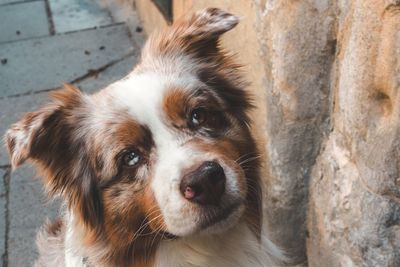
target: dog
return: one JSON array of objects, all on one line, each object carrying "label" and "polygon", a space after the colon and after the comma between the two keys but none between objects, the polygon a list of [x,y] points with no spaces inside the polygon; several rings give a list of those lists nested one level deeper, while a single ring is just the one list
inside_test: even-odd
[{"label": "dog", "polygon": [[240,65],[235,62],[233,55],[221,50],[218,37],[238,25],[238,17],[219,9],[208,8],[181,19],[164,31],[150,36],[142,51],[141,60],[129,75],[92,95],[86,95],[70,84],[52,94],[52,102],[37,111],[26,114],[6,132],[5,138],[13,169],[28,160],[36,164],[49,196],[59,196],[65,203],[65,213],[59,221],[46,223],[38,235],[39,258],[36,263],[37,267],[52,266],[81,267],[85,266],[186,267],[256,267],[275,266],[275,262],[284,259],[284,254],[267,238],[262,226],[262,195],[259,154],[256,143],[250,132],[249,112],[253,107],[250,94],[245,91],[246,84],[241,76]]}]

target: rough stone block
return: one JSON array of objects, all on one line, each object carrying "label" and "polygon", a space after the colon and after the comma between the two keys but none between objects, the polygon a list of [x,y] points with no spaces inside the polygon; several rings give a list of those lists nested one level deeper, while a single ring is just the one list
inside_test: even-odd
[{"label": "rough stone block", "polygon": [[105,28],[76,32],[68,34],[30,40],[13,43],[8,43],[0,45],[0,58],[8,58],[7,64],[0,65],[0,79],[2,83],[0,90],[0,97],[22,94],[39,90],[56,88],[63,82],[71,82],[86,75],[94,70],[99,69],[112,62],[120,59],[131,53],[134,50],[125,25],[118,25]]},{"label": "rough stone block", "polygon": [[399,138],[400,122],[399,118],[400,102],[399,90],[400,86],[400,1],[377,2],[369,0],[343,6],[340,13],[344,18],[336,26],[339,33],[337,41],[340,49],[335,61],[335,86],[332,93],[334,101],[331,117],[331,131],[313,169],[310,184],[308,215],[308,227],[310,235],[307,243],[309,266],[376,266],[385,267],[400,266],[400,168],[400,145]]},{"label": "rough stone block", "polygon": [[36,178],[35,171],[31,166],[24,166],[12,173],[10,180],[9,205],[9,216],[10,222],[8,245],[8,262],[9,266],[31,266],[37,256],[35,241],[36,234],[39,229],[47,218],[57,218],[59,211],[59,203],[56,201],[49,201],[44,192],[40,178]]},{"label": "rough stone block", "polygon": [[49,35],[49,29],[44,1],[35,1],[33,2],[29,2],[10,5],[0,6],[0,43],[36,37]]},{"label": "rough stone block", "polygon": [[49,3],[53,18],[56,33],[61,33],[91,28],[108,25],[112,24],[112,19],[108,11],[99,6],[99,1],[87,0],[50,0]]}]

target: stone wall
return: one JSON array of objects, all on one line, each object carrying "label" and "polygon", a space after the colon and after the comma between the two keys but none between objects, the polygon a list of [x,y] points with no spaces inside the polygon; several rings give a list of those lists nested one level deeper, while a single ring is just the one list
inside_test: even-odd
[{"label": "stone wall", "polygon": [[[244,64],[247,77],[251,84],[248,89],[256,96],[257,110],[253,112],[254,124],[254,134],[259,140],[265,159],[264,174],[266,191],[265,200],[266,224],[273,240],[291,254],[292,264],[301,264],[318,267],[343,266],[400,266],[400,102],[400,0],[393,0],[174,0],[174,18],[192,11],[211,6],[223,8],[241,17],[239,26],[224,36],[223,43],[225,47],[238,53],[239,61]],[[147,33],[167,25],[158,11],[149,0],[125,0],[125,4],[135,7],[142,19]]]},{"label": "stone wall", "polygon": [[330,134],[326,138],[311,175],[309,204],[308,227],[310,237],[307,243],[310,266],[378,266],[400,266],[400,137],[399,133],[400,105],[400,1],[385,1],[360,0],[351,2],[337,2],[336,13],[337,49],[330,90],[333,99],[330,115]]}]

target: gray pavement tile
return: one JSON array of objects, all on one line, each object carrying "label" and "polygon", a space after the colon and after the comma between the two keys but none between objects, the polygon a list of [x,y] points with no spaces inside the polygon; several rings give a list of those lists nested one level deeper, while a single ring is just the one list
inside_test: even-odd
[{"label": "gray pavement tile", "polygon": [[28,2],[12,5],[0,6],[0,42],[12,41],[29,38],[49,35],[49,29],[44,1],[36,1],[32,2]]},{"label": "gray pavement tile", "polygon": [[29,2],[33,0],[0,0],[0,5],[4,5],[16,3],[23,2]]},{"label": "gray pavement tile", "polygon": [[102,26],[109,25],[113,23],[112,19],[108,11],[104,9],[99,5],[99,1],[89,0],[49,0],[49,3],[52,14],[55,29],[56,33],[61,33],[80,30]]},{"label": "gray pavement tile", "polygon": [[83,91],[90,93],[95,92],[118,80],[122,78],[132,71],[137,62],[137,56],[133,55],[128,57],[125,59],[108,68],[99,74],[84,80],[76,84]]},{"label": "gray pavement tile", "polygon": [[35,170],[32,166],[26,165],[18,169],[11,174],[10,182],[9,203],[9,216],[10,220],[8,242],[8,266],[31,266],[37,256],[35,241],[37,231],[48,218],[54,219],[59,216],[59,201],[49,201],[44,192],[40,178],[35,178]]},{"label": "gray pavement tile", "polygon": [[66,34],[11,43],[7,43],[0,45],[0,58],[7,58],[7,64],[0,64],[0,81],[2,81],[2,85],[0,89],[0,97],[15,95],[36,91],[58,87],[62,82],[70,82],[86,74],[91,70],[100,68],[114,61],[122,58],[134,50],[125,25],[116,25],[109,27]]},{"label": "gray pavement tile", "polygon": [[3,179],[5,174],[5,170],[0,169],[0,261],[2,260],[5,253],[5,247],[6,227],[6,193],[4,185],[4,181]]},{"label": "gray pavement tile", "polygon": [[3,166],[9,164],[9,158],[4,145],[2,141],[6,130],[8,129],[11,124],[17,122],[20,118],[24,112],[35,111],[41,104],[45,103],[48,99],[48,93],[42,93],[38,94],[30,95],[3,99],[0,99],[0,105],[1,109],[0,116],[0,166]]}]

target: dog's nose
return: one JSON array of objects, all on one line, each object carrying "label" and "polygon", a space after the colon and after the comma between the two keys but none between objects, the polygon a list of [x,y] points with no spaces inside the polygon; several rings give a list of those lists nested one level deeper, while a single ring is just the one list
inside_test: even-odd
[{"label": "dog's nose", "polygon": [[211,161],[206,161],[200,165],[197,169],[185,175],[182,179],[180,186],[180,190],[183,196],[190,201],[203,205],[216,205],[218,204],[225,189],[225,174],[223,169],[217,162]]}]

